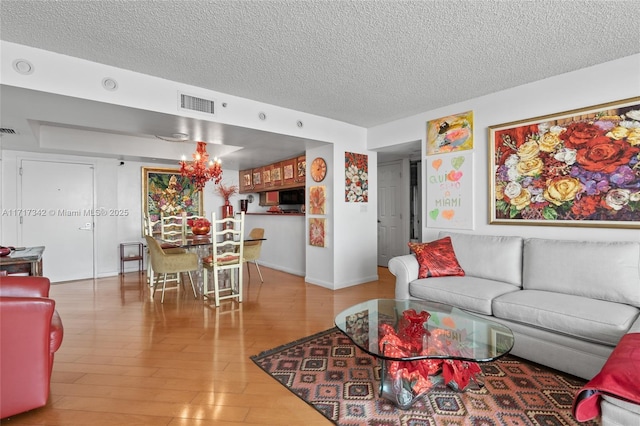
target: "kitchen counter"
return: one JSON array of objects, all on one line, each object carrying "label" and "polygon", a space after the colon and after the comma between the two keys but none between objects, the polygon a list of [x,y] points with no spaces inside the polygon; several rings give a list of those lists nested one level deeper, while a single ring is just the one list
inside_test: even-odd
[{"label": "kitchen counter", "polygon": [[305,216],[305,214],[304,213],[300,213],[290,212],[292,213],[284,212],[272,212],[274,213],[268,212],[261,212],[259,213],[246,213],[247,216],[256,215],[256,216],[260,215],[267,216]]},{"label": "kitchen counter", "polygon": [[302,213],[268,213],[250,213],[245,216],[245,227],[248,233],[252,228],[263,228],[265,232],[259,263],[268,267],[299,276],[305,276],[306,268],[306,221]]}]

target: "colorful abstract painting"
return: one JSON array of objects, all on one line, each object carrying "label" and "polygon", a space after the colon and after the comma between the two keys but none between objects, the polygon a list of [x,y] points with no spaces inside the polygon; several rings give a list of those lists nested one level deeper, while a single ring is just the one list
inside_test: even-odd
[{"label": "colorful abstract painting", "polygon": [[322,218],[309,218],[309,244],[312,246],[321,247],[325,247],[325,229],[326,219]]},{"label": "colorful abstract painting", "polygon": [[513,224],[640,228],[640,97],[490,127],[490,223]]},{"label": "colorful abstract painting", "polygon": [[368,156],[365,154],[361,154],[345,152],[345,202],[368,202]]},{"label": "colorful abstract painting", "polygon": [[473,149],[473,111],[452,115],[432,120],[427,122],[427,150],[426,154],[431,155]]},{"label": "colorful abstract painting", "polygon": [[311,186],[309,189],[309,214],[320,215],[325,215],[326,197],[326,190],[325,186]]}]

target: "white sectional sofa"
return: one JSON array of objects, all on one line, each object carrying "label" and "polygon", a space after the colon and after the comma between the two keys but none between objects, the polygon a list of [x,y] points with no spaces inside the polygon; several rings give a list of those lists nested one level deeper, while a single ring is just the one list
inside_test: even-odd
[{"label": "white sectional sofa", "polygon": [[[466,275],[418,279],[419,264],[414,254],[391,258],[388,269],[396,276],[395,298],[400,299],[423,299],[448,304],[506,325],[513,331],[515,338],[512,354],[589,380],[599,372],[621,337],[627,333],[640,333],[640,242],[604,242],[568,241],[507,236],[491,236],[441,232],[439,238],[450,236],[457,260]],[[606,396],[602,401],[603,424],[640,425],[640,406]]]}]

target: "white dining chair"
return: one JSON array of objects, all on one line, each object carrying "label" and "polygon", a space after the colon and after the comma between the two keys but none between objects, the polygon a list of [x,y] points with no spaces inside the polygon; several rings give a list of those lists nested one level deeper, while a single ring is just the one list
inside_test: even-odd
[{"label": "white dining chair", "polygon": [[[244,211],[239,215],[220,219],[216,219],[216,215],[212,213],[212,228],[211,232],[212,248],[212,253],[210,257],[203,260],[204,281],[203,290],[204,297],[209,299],[213,298],[216,308],[220,305],[220,300],[235,299],[241,304],[243,295],[243,277],[242,273],[244,245]],[[228,275],[228,285],[224,287],[220,285],[221,275]],[[213,275],[212,280],[208,275]]]}]

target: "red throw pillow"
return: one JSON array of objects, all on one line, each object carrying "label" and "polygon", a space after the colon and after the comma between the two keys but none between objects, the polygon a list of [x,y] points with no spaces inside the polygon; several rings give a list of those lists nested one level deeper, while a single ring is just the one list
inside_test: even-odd
[{"label": "red throw pillow", "polygon": [[410,248],[416,255],[419,265],[419,273],[418,278],[424,278],[446,276],[464,276],[465,272],[460,266],[457,259],[449,236],[438,240],[426,243],[416,243],[408,242]]}]

